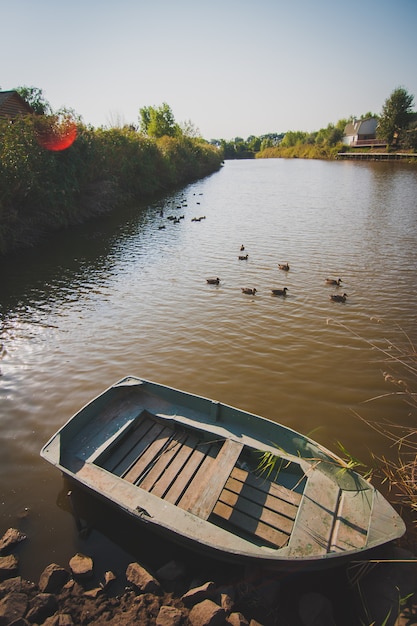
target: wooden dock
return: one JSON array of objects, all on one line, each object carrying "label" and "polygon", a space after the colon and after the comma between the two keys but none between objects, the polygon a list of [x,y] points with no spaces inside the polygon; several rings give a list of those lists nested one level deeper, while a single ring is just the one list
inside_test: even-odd
[{"label": "wooden dock", "polygon": [[416,162],[417,158],[417,153],[383,152],[378,153],[368,152],[341,152],[336,155],[336,160],[358,160],[381,161],[392,161],[397,160],[403,161]]}]

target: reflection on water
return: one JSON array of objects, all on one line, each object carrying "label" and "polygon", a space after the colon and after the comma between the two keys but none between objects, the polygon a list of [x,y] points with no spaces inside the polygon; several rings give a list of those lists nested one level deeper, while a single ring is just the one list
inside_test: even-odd
[{"label": "reflection on water", "polygon": [[[416,342],[417,170],[405,164],[270,160],[227,162],[221,171],[174,194],[148,205],[129,207],[122,212],[61,233],[37,249],[21,252],[1,261],[0,288],[1,353],[0,408],[2,446],[0,489],[0,512],[3,528],[17,524],[37,539],[21,548],[35,571],[52,560],[65,564],[75,551],[81,548],[71,514],[56,502],[63,485],[60,475],[38,458],[41,446],[79,407],[121,377],[133,374],[215,399],[274,419],[308,434],[336,452],[338,440],[353,454],[369,463],[371,452],[393,454],[386,443],[354,415],[354,410],[365,418],[410,423],[409,409],[385,382],[382,372],[389,368],[385,355],[370,345],[385,349],[387,339],[405,346],[406,340],[400,329]],[[330,293],[348,293],[346,304],[330,302]],[[343,278],[340,289],[325,285],[326,277]],[[288,288],[286,298],[271,296],[271,288]],[[241,287],[256,287],[256,296],[243,295]],[[220,276],[220,285],[207,285],[208,276]],[[246,262],[238,259],[241,243],[245,245]],[[290,263],[290,272],[277,269],[282,262]],[[185,218],[175,221],[167,217],[181,215]],[[381,399],[362,404],[373,396]],[[200,222],[191,218],[205,216]]]}]

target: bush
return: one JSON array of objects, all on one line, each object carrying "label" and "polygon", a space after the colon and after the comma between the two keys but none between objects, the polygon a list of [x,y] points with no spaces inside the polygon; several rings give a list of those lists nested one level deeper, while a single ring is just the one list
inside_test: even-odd
[{"label": "bush", "polygon": [[[39,117],[27,116],[16,119],[12,124],[5,120],[0,120],[0,254],[20,246],[33,244],[42,234],[70,224],[85,221],[95,214],[113,209],[130,198],[144,198],[201,177],[219,169],[222,161],[221,151],[202,140],[183,136],[175,137],[149,138],[128,127],[96,130],[77,123],[77,139],[67,150],[55,151],[44,149],[39,142]],[[42,116],[42,128],[48,123],[48,116]],[[49,116],[50,123],[54,124],[55,116]]]}]

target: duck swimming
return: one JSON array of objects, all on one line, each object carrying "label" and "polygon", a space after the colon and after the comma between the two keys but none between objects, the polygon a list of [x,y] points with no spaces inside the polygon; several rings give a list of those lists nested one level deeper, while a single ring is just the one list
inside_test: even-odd
[{"label": "duck swimming", "polygon": [[242,293],[249,295],[255,295],[256,291],[257,291],[256,288],[242,288],[241,287]]},{"label": "duck swimming", "polygon": [[334,301],[335,302],[342,302],[344,303],[346,301],[347,295],[345,292],[343,295],[336,294],[332,295],[330,295],[330,300]]},{"label": "duck swimming", "polygon": [[238,259],[241,260],[247,260],[248,258],[248,254],[244,255],[239,255]]},{"label": "duck swimming", "polygon": [[289,271],[290,268],[288,263],[284,263],[282,264],[278,264],[278,268],[285,271]]},{"label": "duck swimming", "polygon": [[271,289],[272,295],[279,296],[286,296],[286,292],[289,290],[285,287],[282,289]]},{"label": "duck swimming", "polygon": [[208,284],[214,284],[218,285],[220,283],[220,279],[217,277],[213,278],[207,278],[206,280]]},{"label": "duck swimming", "polygon": [[325,283],[329,285],[340,286],[340,284],[342,281],[342,279],[340,278],[336,280],[334,279],[326,278],[325,281]]}]

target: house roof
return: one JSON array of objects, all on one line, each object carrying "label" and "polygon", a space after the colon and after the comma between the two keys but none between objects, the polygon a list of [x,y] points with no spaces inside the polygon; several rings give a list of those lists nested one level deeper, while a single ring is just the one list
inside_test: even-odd
[{"label": "house roof", "polygon": [[12,119],[19,115],[26,115],[34,112],[31,106],[21,97],[17,91],[12,90],[10,91],[0,91],[0,118],[5,118]]},{"label": "house roof", "polygon": [[368,122],[375,121],[375,129],[377,122],[377,118],[372,117],[360,120],[355,120],[352,122],[347,124],[344,131],[344,136],[353,136],[361,134],[361,127],[370,123]]}]

